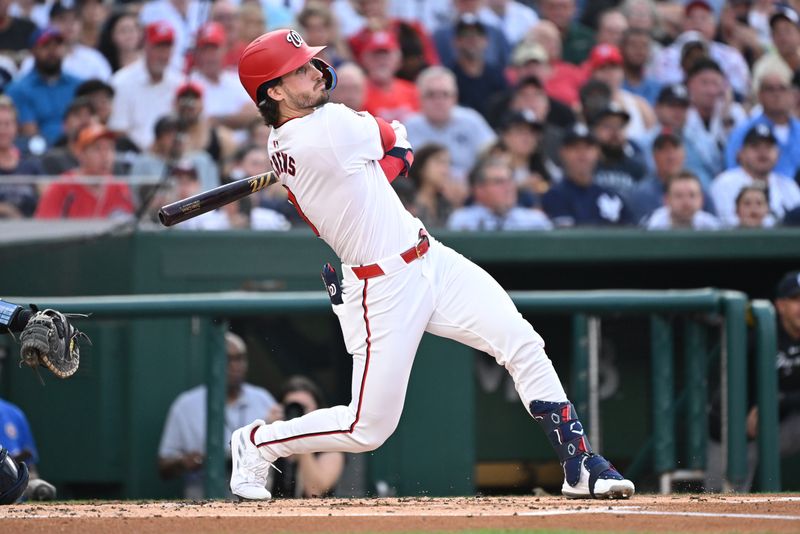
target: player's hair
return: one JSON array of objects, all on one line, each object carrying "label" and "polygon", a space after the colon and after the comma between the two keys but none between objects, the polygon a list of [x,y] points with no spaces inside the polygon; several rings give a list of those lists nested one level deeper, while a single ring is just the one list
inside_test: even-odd
[{"label": "player's hair", "polygon": [[259,89],[259,93],[263,92],[263,99],[260,99],[258,105],[258,110],[265,124],[270,127],[276,125],[279,120],[279,103],[268,96],[268,88],[281,84],[281,78],[277,79],[266,82]]},{"label": "player's hair", "polygon": [[682,181],[692,181],[696,182],[702,191],[702,183],[699,178],[696,174],[690,171],[686,170],[682,170],[668,179],[666,184],[665,191],[668,194],[670,191],[673,184]]}]

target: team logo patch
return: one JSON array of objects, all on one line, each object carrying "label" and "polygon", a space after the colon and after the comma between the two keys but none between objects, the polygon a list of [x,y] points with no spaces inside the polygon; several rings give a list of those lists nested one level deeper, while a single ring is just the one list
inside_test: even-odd
[{"label": "team logo patch", "polygon": [[286,40],[297,48],[301,47],[303,43],[303,39],[296,31],[292,30],[286,35]]}]

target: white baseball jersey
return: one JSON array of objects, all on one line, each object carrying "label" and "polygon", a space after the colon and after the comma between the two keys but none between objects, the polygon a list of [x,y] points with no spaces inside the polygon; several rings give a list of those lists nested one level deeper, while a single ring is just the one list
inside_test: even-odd
[{"label": "white baseball jersey", "polygon": [[416,242],[422,223],[406,211],[377,162],[384,154],[376,119],[366,112],[356,112],[342,104],[329,103],[307,116],[290,120],[272,132],[269,142],[269,153],[273,168],[278,174],[294,205],[316,234],[326,241],[345,264],[367,264],[403,251]]},{"label": "white baseball jersey", "polygon": [[[351,404],[317,410],[291,420],[259,426],[253,433],[253,440],[267,461],[294,454],[329,451],[360,452],[376,448],[390,436],[399,421],[413,361],[421,338],[426,331],[464,343],[490,355],[510,372],[526,409],[535,400],[562,402],[567,398],[544,348],[543,340],[517,310],[508,295],[484,270],[431,237],[423,249],[415,248],[424,225],[404,209],[378,162],[385,154],[376,120],[367,113],[358,113],[340,104],[326,104],[305,117],[292,119],[273,131],[268,146],[272,164],[301,214],[343,260],[342,302],[332,304],[339,319],[347,351],[353,356]],[[402,145],[403,126],[392,125]],[[378,274],[362,275],[377,263]]]}]

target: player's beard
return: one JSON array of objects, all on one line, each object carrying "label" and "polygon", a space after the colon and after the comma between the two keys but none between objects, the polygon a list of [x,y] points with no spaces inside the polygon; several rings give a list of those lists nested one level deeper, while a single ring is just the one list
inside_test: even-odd
[{"label": "player's beard", "polygon": [[296,107],[298,109],[314,109],[327,103],[330,98],[330,92],[324,89],[319,93],[315,92],[298,95],[295,97]]}]

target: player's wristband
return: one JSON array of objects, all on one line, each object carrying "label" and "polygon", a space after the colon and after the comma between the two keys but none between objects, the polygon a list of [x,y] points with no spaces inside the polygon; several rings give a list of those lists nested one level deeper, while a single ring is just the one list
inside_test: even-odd
[{"label": "player's wristband", "polygon": [[16,328],[16,320],[22,308],[21,306],[0,299],[0,330],[20,331]]}]

